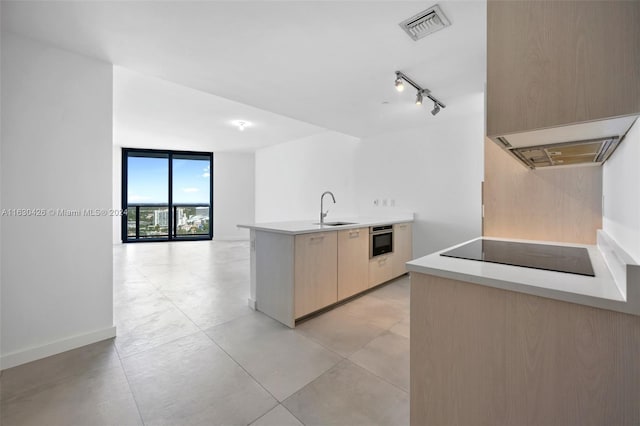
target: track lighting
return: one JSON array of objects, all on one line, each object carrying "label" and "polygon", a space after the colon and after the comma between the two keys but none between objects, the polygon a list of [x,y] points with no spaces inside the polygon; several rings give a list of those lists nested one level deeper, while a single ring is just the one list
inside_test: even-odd
[{"label": "track lighting", "polygon": [[423,102],[425,96],[434,103],[434,109],[430,112],[434,116],[439,113],[441,108],[445,108],[446,106],[436,98],[431,95],[430,89],[424,89],[416,83],[410,78],[406,75],[400,71],[395,71],[396,76],[395,85],[396,89],[400,92],[404,90],[404,82],[406,82],[417,90],[415,104],[420,106]]},{"label": "track lighting", "polygon": [[404,89],[404,85],[402,79],[399,77],[397,77],[395,81],[395,85],[396,89],[398,92],[402,92]]}]

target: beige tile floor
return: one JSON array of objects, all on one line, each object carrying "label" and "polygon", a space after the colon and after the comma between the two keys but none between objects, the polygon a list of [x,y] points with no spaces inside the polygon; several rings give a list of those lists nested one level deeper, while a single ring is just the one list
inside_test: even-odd
[{"label": "beige tile floor", "polygon": [[249,248],[247,242],[181,242],[120,245],[114,248],[114,318],[119,337],[4,371],[0,379],[0,425],[71,425],[86,426],[109,425],[299,425],[407,425],[409,416],[409,277],[402,277],[363,296],[303,323],[293,330],[247,307],[249,292]]}]

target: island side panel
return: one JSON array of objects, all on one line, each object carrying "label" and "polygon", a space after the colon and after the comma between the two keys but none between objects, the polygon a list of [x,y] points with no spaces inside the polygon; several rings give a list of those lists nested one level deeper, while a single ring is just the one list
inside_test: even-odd
[{"label": "island side panel", "polygon": [[254,229],[250,229],[250,297],[248,301],[248,304],[251,309],[256,309],[256,257],[256,245],[255,238],[256,232]]},{"label": "island side panel", "polygon": [[640,425],[640,364],[637,360],[640,349],[640,317],[591,307],[416,273],[411,273],[411,424],[537,425],[572,425],[601,424]]},{"label": "island side panel", "polygon": [[256,309],[290,327],[295,327],[294,312],[294,239],[293,235],[260,231],[255,231],[256,277]]},{"label": "island side panel", "polygon": [[505,361],[504,320],[506,309],[505,293],[488,293],[480,286],[467,285],[454,281],[411,272],[410,323],[410,423],[415,426],[428,425],[498,425],[505,424],[504,408],[506,393],[502,372]]}]

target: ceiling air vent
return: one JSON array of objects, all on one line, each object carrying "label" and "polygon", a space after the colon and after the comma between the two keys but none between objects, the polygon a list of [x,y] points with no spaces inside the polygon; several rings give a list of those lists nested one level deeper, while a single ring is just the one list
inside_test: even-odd
[{"label": "ceiling air vent", "polygon": [[399,24],[402,29],[415,41],[450,25],[450,22],[438,5],[435,5],[430,8],[413,16]]}]

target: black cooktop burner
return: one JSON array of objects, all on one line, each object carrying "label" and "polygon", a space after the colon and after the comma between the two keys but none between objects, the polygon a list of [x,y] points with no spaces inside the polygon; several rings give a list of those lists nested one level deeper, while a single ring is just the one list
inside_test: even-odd
[{"label": "black cooktop burner", "polygon": [[514,242],[487,240],[479,239],[441,254],[442,256],[473,260],[554,271],[595,277],[587,249],[585,248]]}]

